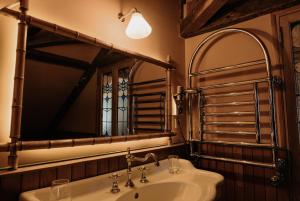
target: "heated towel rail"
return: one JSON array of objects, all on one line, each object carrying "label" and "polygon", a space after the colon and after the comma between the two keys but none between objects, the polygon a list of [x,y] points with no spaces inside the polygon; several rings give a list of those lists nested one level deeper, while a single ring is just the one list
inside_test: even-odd
[{"label": "heated towel rail", "polygon": [[168,123],[170,118],[168,112],[169,102],[168,97],[170,94],[170,74],[167,70],[164,78],[154,79],[149,80],[140,82],[133,82],[134,73],[136,72],[137,68],[141,66],[142,62],[138,62],[131,70],[129,76],[129,106],[130,106],[128,115],[129,123],[128,127],[129,129],[129,133],[137,134],[138,133],[165,133],[170,132],[170,127]]},{"label": "heated towel rail", "polygon": [[[276,169],[276,175],[271,178],[274,184],[280,184],[284,179],[284,174],[282,170],[285,164],[283,160],[278,157],[278,149],[279,149],[277,137],[275,110],[274,89],[278,79],[273,78],[268,53],[263,43],[258,37],[246,30],[233,28],[228,28],[213,33],[204,39],[196,48],[191,58],[188,71],[189,87],[185,92],[188,97],[188,126],[190,146],[190,152],[191,156],[205,159],[209,159],[236,163]],[[197,70],[200,72],[192,72],[196,57],[201,59],[200,50],[204,48],[207,43],[220,36],[231,33],[240,33],[248,36],[256,42],[259,46],[260,51],[262,51],[264,58],[258,60],[226,66],[218,67],[207,70]],[[236,146],[272,149],[272,162],[269,163],[222,157],[212,156],[201,153],[201,149],[194,150],[194,143],[203,144],[216,144],[224,146],[231,145]],[[247,69],[258,66],[265,65],[266,76],[258,79],[243,80],[234,82],[216,83],[198,87],[193,87],[193,80],[199,79],[198,84],[207,76]],[[269,143],[262,142],[262,136],[261,119],[262,115],[259,88],[261,84],[265,84],[267,89],[267,100],[270,129],[270,139]],[[222,136],[243,137],[254,138],[251,142],[220,140],[217,138],[210,139],[212,135]],[[223,117],[242,117],[244,116],[252,116],[252,120],[245,120],[229,121],[219,120]],[[232,131],[225,129],[210,129],[212,128],[227,127],[249,127],[253,129],[251,131],[243,129]],[[195,112],[197,112],[198,121],[197,121],[199,137],[195,138],[193,131],[195,123]],[[223,102],[219,102],[229,97],[233,101]],[[218,108],[230,108],[223,112],[219,112]],[[208,91],[217,91],[218,89],[222,93],[213,93]],[[209,103],[208,99],[214,99],[215,102]],[[241,107],[251,108],[249,110],[242,110]],[[195,101],[197,106],[197,111],[195,111]],[[209,121],[207,119],[214,119]]]}]

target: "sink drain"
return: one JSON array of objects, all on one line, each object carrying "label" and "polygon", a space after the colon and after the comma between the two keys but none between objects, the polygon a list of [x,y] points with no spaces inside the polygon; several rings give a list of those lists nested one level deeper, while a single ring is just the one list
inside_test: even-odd
[{"label": "sink drain", "polygon": [[137,199],[138,199],[139,195],[138,193],[135,193],[134,198]]}]

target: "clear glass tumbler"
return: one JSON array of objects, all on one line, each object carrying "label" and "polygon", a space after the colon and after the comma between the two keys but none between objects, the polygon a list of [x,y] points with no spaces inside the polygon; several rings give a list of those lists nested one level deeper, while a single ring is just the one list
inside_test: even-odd
[{"label": "clear glass tumbler", "polygon": [[178,155],[170,155],[168,156],[169,168],[169,173],[172,174],[176,174],[180,172],[179,158]]},{"label": "clear glass tumbler", "polygon": [[52,183],[50,191],[50,200],[53,201],[71,201],[71,190],[69,184],[69,179],[60,179],[52,181]]}]

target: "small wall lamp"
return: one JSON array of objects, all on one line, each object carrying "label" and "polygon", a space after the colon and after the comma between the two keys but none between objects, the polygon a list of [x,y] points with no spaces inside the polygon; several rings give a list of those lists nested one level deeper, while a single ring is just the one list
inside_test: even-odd
[{"label": "small wall lamp", "polygon": [[133,8],[126,14],[125,15],[121,13],[118,14],[118,18],[123,22],[125,21],[125,18],[132,14],[126,29],[125,32],[128,37],[134,39],[140,39],[148,37],[151,34],[152,30],[151,26],[149,24],[145,19],[141,13],[135,8]]}]

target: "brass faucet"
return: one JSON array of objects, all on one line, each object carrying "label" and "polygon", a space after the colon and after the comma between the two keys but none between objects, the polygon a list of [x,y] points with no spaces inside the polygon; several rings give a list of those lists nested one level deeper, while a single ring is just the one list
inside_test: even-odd
[{"label": "brass faucet", "polygon": [[127,153],[125,157],[126,157],[128,167],[127,170],[127,181],[125,185],[127,187],[134,187],[134,184],[131,178],[132,172],[131,168],[132,166],[132,162],[135,161],[144,162],[151,158],[155,161],[155,166],[159,166],[159,162],[157,156],[153,153],[147,153],[144,158],[136,157],[130,153],[130,148],[127,148]]}]

